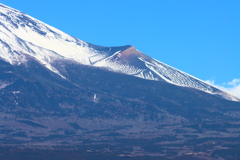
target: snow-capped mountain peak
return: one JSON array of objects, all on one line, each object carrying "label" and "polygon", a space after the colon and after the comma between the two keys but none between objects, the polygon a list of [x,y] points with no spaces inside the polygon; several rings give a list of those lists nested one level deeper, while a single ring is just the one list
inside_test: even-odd
[{"label": "snow-capped mountain peak", "polygon": [[33,58],[52,71],[64,78],[66,77],[60,73],[58,68],[54,66],[54,61],[58,60],[68,60],[87,65],[106,68],[112,71],[126,74],[150,80],[165,81],[176,85],[198,89],[212,94],[216,94],[230,100],[239,101],[239,99],[208,84],[194,77],[158,61],[142,53],[132,46],[112,47],[103,47],[91,44],[71,36],[34,18],[24,13],[1,4],[0,5],[0,58],[13,65],[18,65],[26,63],[29,59]]}]

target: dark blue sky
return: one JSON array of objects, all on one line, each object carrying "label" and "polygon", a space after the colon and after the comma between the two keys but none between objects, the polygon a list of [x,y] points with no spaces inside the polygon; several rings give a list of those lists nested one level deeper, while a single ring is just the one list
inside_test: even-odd
[{"label": "dark blue sky", "polygon": [[[217,84],[226,87],[240,87],[240,26],[240,1],[238,0],[155,0],[90,0],[43,0],[39,1],[27,0],[1,0],[1,3],[22,11],[42,21],[67,33],[82,40],[98,45],[107,46],[118,46],[130,44],[134,46],[142,52],[160,61],[183,71],[203,80],[211,80]],[[235,85],[225,85],[235,79]]]}]

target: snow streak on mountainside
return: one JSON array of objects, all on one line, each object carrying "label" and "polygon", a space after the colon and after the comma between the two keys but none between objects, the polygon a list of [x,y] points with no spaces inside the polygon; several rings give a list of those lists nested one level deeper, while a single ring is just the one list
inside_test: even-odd
[{"label": "snow streak on mountainside", "polygon": [[54,65],[54,60],[71,60],[83,64],[106,68],[113,71],[151,80],[164,81],[177,85],[194,88],[210,93],[220,95],[225,98],[230,100],[239,101],[237,98],[187,74],[160,62],[136,50],[133,46],[111,47],[103,47],[94,45],[75,38],[67,34],[21,12],[1,4],[0,5],[0,58],[13,65],[19,65],[24,63],[33,58],[39,61],[43,65],[44,65],[49,69],[64,78],[65,78]]}]

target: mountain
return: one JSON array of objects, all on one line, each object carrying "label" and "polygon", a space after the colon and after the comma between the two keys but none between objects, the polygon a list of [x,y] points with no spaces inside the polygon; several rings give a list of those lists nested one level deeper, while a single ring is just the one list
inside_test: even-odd
[{"label": "mountain", "polygon": [[[240,136],[240,106],[239,99],[194,77],[156,60],[140,52],[130,45],[118,47],[104,47],[91,44],[73,37],[21,12],[4,5],[0,4],[0,141],[1,147],[13,146],[18,149],[62,149],[66,150],[80,148],[81,154],[90,153],[94,155],[110,153],[118,157],[151,156],[163,157],[172,159],[178,156],[188,156],[210,158],[219,158],[238,156],[238,151]],[[6,156],[9,152],[4,150],[0,149]],[[237,150],[235,155],[231,153],[233,149]],[[221,155],[223,149],[226,155]]]},{"label": "mountain", "polygon": [[165,81],[176,85],[194,88],[213,94],[219,95],[227,99],[239,101],[239,99],[208,84],[196,78],[156,60],[144,54],[137,50],[132,46],[112,47],[102,47],[91,44],[75,38],[66,34],[27,15],[21,12],[3,5],[1,5],[1,35],[1,39],[0,43],[2,48],[1,57],[4,61],[8,62],[13,65],[23,64],[28,61],[30,56],[35,59],[52,71],[62,76],[59,71],[60,70],[53,65],[54,61],[59,60],[65,60],[67,59],[81,64],[90,65],[98,67],[103,67],[115,72],[131,75],[145,79],[160,81]]}]

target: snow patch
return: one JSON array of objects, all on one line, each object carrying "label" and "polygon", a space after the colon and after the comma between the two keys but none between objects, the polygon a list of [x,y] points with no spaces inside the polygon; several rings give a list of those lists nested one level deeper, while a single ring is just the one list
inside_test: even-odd
[{"label": "snow patch", "polygon": [[0,90],[3,89],[8,86],[12,84],[13,83],[2,81],[0,79]]}]

